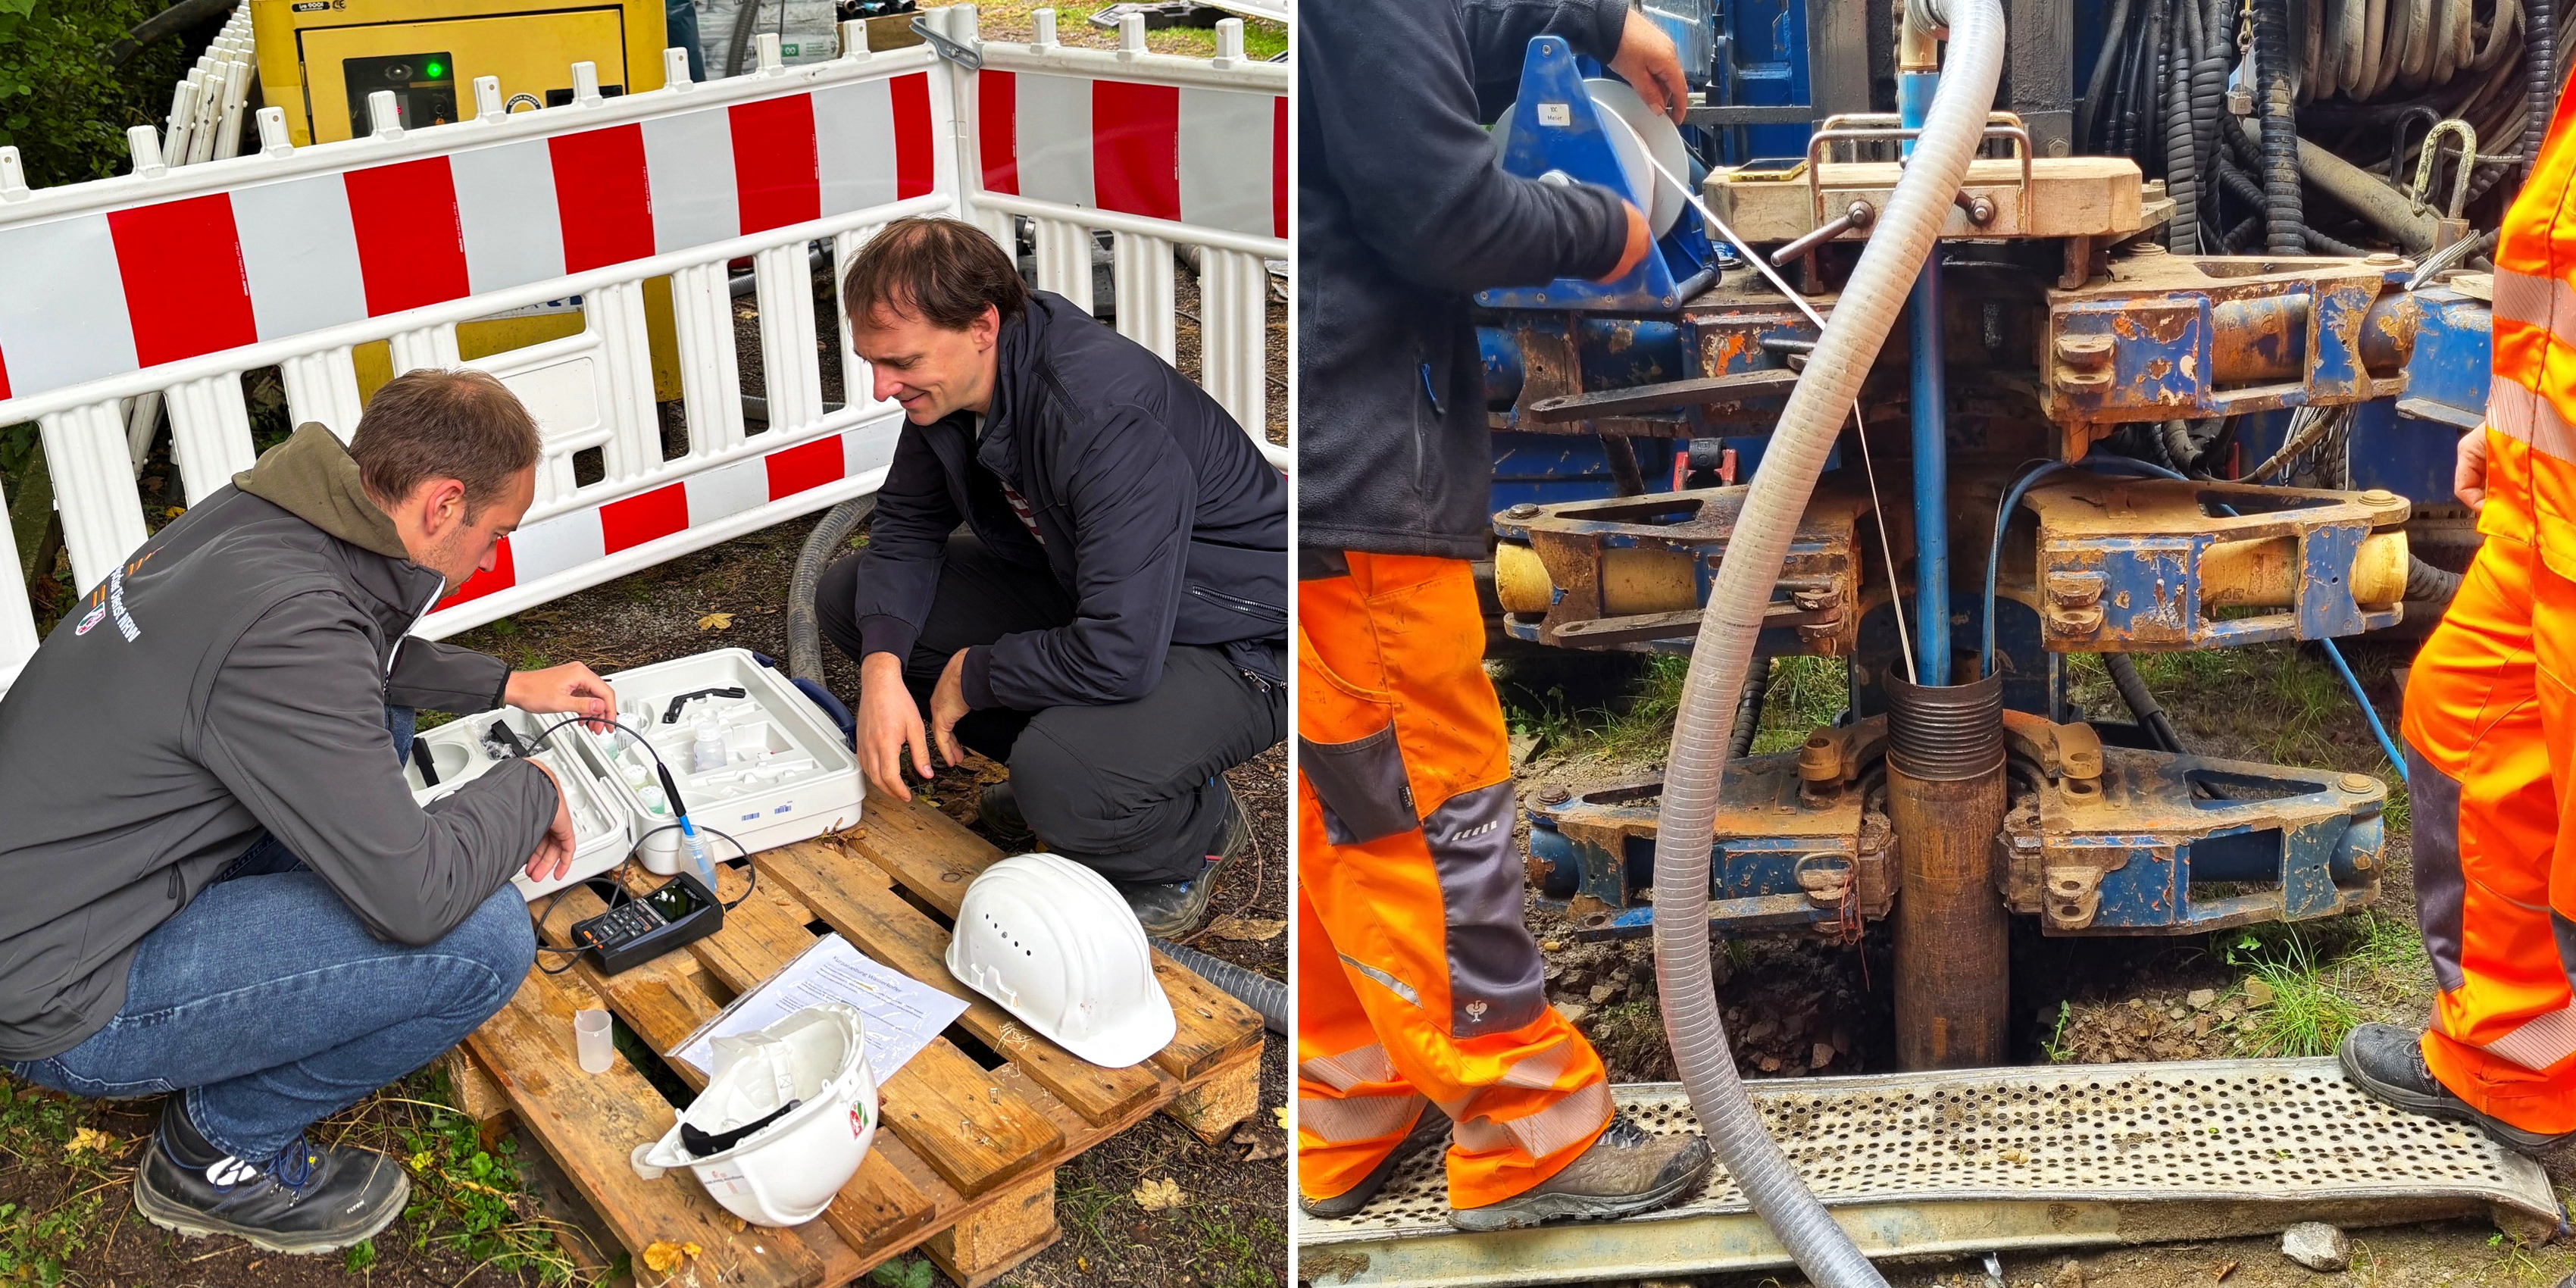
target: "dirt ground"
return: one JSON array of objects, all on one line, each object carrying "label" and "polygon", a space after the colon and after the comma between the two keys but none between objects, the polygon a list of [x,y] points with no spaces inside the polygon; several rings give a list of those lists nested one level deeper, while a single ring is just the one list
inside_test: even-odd
[{"label": "dirt ground", "polygon": [[[2363,913],[2331,921],[2167,939],[2050,939],[2017,925],[2013,947],[2012,1052],[2024,1063],[2093,1063],[2326,1053],[2354,1023],[2423,1024],[2434,992],[2414,922],[2405,794],[2349,694],[2313,649],[2269,647],[2141,659],[2147,681],[2200,754],[2376,774],[2390,784],[2388,857],[2378,893]],[[2520,1247],[2479,1221],[2350,1232],[2361,1251],[2350,1271],[2324,1276],[2286,1260],[2273,1237],[2084,1254],[2005,1257],[2005,1288],[2177,1288],[2214,1283],[2298,1288],[2327,1279],[2381,1285],[2542,1285],[2576,1271],[2576,1250]],[[1759,1079],[1886,1071],[1893,1068],[1889,951],[1883,926],[1855,948],[1787,938],[1726,941],[1715,950],[1722,1007],[1741,1073]],[[1548,783],[1584,784],[1658,767],[1682,664],[1608,663],[1585,670],[1546,657],[1509,659],[1494,666],[1511,716],[1525,795]],[[1546,958],[1550,1000],[1591,1036],[1617,1081],[1663,1081],[1675,1076],[1659,1018],[1651,949],[1644,939],[1587,943],[1533,896],[1529,914]],[[1760,751],[1782,749],[1841,710],[1842,675],[1804,659],[1774,668]],[[2345,648],[2383,720],[2393,728],[2408,642],[2365,641]],[[1889,1279],[1905,1288],[1976,1288],[1991,1283],[1982,1266],[1943,1263],[1895,1269]],[[2130,718],[2105,675],[2089,660],[2074,671],[2077,705],[2104,721]],[[2576,1181],[2576,1148],[2541,1160],[2564,1199]],[[1761,1288],[1801,1281],[1792,1274],[1661,1281]]]}]

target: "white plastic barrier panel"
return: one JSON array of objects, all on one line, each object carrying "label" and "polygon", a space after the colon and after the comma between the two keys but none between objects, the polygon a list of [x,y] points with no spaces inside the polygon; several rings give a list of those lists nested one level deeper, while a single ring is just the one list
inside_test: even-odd
[{"label": "white plastic barrier panel", "polygon": [[[961,72],[927,45],[870,55],[857,22],[833,61],[789,68],[764,33],[755,72],[693,85],[681,50],[667,50],[665,89],[606,98],[590,64],[575,65],[572,104],[509,115],[489,77],[475,83],[476,113],[452,124],[405,130],[387,93],[371,101],[372,136],[295,149],[275,109],[258,114],[258,152],[224,158],[220,122],[236,81],[186,90],[190,165],[167,164],[153,130],[137,129],[133,175],[32,191],[12,149],[0,148],[0,424],[38,423],[78,586],[92,587],[147,538],[127,433],[140,399],[165,400],[180,483],[193,504],[254,461],[242,373],[276,365],[293,419],[351,434],[361,409],[353,348],[388,341],[394,370],[469,365],[492,371],[529,404],[545,435],[537,501],[490,571],[454,591],[417,631],[434,639],[877,488],[902,423],[899,407],[868,401],[865,366],[842,344],[845,406],[825,404],[807,246],[821,241],[842,265],[887,221],[923,212],[973,217],[1003,236],[1020,213],[1037,223],[1041,285],[1089,303],[1089,229],[1116,235],[1120,329],[1172,359],[1174,247],[1199,248],[1205,386],[1260,439],[1266,405],[1263,259],[1285,258],[1285,67],[1243,62],[1236,23],[1213,61],[1142,54],[1140,26],[1121,53],[985,44],[982,77]],[[583,304],[582,332],[460,364],[457,324],[569,298]],[[669,277],[684,401],[685,447],[667,460],[644,319],[646,282]],[[12,681],[38,643],[9,533],[0,525],[0,686]],[[752,261],[766,421],[746,423],[729,261]],[[1066,133],[1045,104],[1049,93],[1082,101],[1084,129]],[[971,46],[974,14],[963,6],[931,15]],[[575,456],[594,451],[600,477],[579,483]]]},{"label": "white plastic barrier panel", "polygon": [[[1056,42],[1053,10],[1033,12],[1034,41],[1027,45],[983,43],[981,72],[961,77],[960,117],[973,123],[966,201],[989,232],[1006,239],[1016,216],[1034,224],[1038,284],[1087,308],[1092,305],[1094,232],[1111,234],[1117,328],[1173,362],[1177,329],[1173,260],[1177,248],[1194,248],[1200,286],[1201,384],[1249,431],[1275,466],[1287,468],[1287,451],[1267,442],[1266,260],[1285,260],[1289,254],[1288,65],[1246,59],[1239,18],[1219,23],[1219,53],[1209,60],[1146,53],[1142,15],[1124,17],[1119,51],[1068,48]],[[952,41],[973,44],[975,11],[963,5],[932,11]]]}]

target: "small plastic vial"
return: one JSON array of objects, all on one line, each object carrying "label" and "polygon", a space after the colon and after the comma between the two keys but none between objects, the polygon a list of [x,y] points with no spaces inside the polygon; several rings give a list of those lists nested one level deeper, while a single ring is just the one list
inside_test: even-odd
[{"label": "small plastic vial", "polygon": [[691,748],[693,772],[706,772],[722,769],[728,760],[720,728],[713,720],[704,720],[696,725]]}]

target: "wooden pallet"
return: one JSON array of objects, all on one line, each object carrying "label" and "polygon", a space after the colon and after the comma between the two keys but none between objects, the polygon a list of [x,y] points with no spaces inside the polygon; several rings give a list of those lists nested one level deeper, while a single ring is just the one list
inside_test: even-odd
[{"label": "wooden pallet", "polygon": [[[917,1247],[965,1288],[978,1288],[1056,1241],[1054,1169],[1159,1110],[1215,1142],[1257,1108],[1263,1022],[1247,1007],[1158,954],[1155,966],[1179,1021],[1175,1040],[1147,1062],[1119,1071],[1091,1065],[1025,1028],[950,976],[943,963],[949,927],[968,882],[1001,853],[934,809],[870,793],[862,824],[842,834],[752,855],[759,886],[713,937],[611,978],[583,963],[561,976],[532,972],[512,1002],[473,1035],[450,1062],[467,1112],[490,1121],[509,1114],[541,1145],[634,1257],[639,1282],[653,1288],[667,1280],[645,1268],[642,1252],[652,1242],[697,1243],[703,1252],[667,1277],[669,1283],[814,1288],[844,1284]],[[740,1226],[681,1171],[647,1183],[630,1168],[630,1151],[668,1131],[676,1111],[623,1056],[605,1075],[586,1075],[575,1062],[571,1014],[604,1004],[655,1050],[671,1050],[730,999],[762,982],[816,940],[818,927],[837,932],[873,959],[970,1002],[963,1018],[879,1086],[882,1127],[865,1163],[820,1219],[792,1230]],[[576,888],[541,929],[549,943],[563,944],[571,923],[602,910],[597,896]],[[705,1080],[694,1068],[673,1060],[668,1067],[695,1089]]]}]

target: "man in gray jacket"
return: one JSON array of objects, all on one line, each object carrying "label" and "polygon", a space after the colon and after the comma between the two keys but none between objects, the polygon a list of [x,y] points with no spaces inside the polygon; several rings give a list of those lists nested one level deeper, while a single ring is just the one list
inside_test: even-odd
[{"label": "man in gray jacket", "polygon": [[517,673],[490,656],[406,636],[446,591],[484,567],[531,502],[540,446],[536,424],[507,388],[485,373],[416,371],[377,392],[349,444],[310,424],[151,538],[53,630],[0,704],[0,1056],[18,1076],[76,1096],[169,1096],[135,1183],[136,1208],[157,1225],[187,1234],[231,1233],[278,1253],[326,1252],[369,1238],[402,1212],[409,1188],[400,1164],[366,1149],[309,1146],[303,1129],[435,1058],[512,997],[535,955],[531,921],[509,876],[557,874],[571,859],[572,827],[551,774],[533,760],[502,766],[423,809],[402,776],[416,707],[471,714],[506,702],[530,711],[609,716],[614,695],[583,665]]}]

